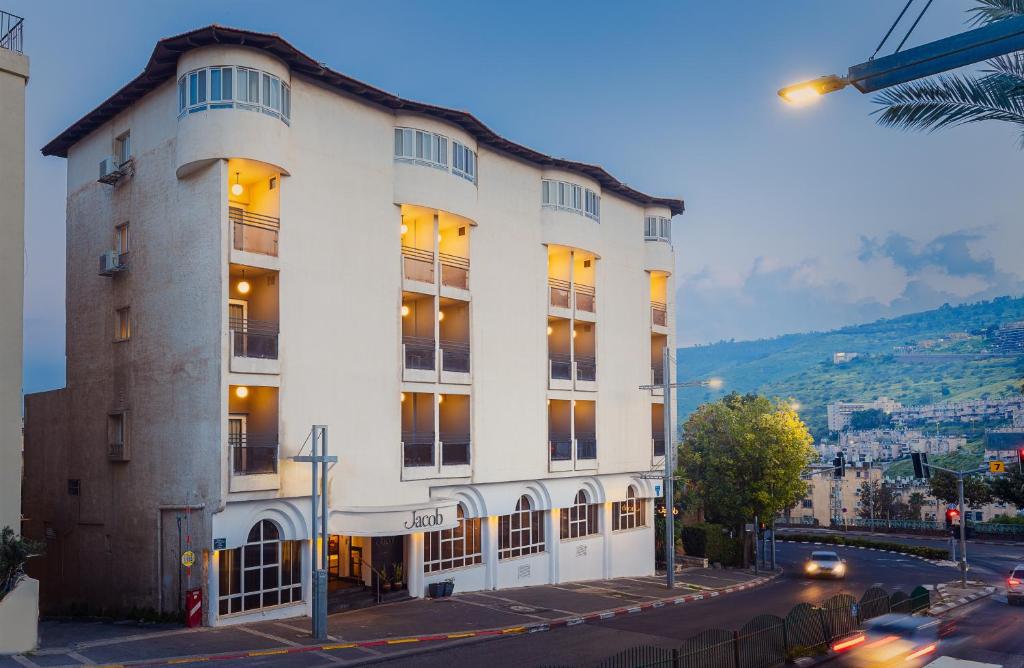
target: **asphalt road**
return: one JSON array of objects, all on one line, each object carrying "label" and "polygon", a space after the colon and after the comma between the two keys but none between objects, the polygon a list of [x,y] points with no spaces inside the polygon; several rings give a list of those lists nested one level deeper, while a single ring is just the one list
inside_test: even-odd
[{"label": "asphalt road", "polygon": [[[1024,546],[978,543],[968,541],[967,551],[969,567],[968,578],[987,582],[998,585],[1003,585],[1007,576],[1016,565],[1024,563]],[[914,538],[895,536],[884,534],[863,535],[867,538],[910,545],[919,545],[947,549],[950,540],[941,538]],[[779,533],[780,537],[784,537],[785,533]],[[810,533],[803,531],[799,533]]]},{"label": "asphalt road", "polygon": [[784,615],[799,602],[819,604],[834,593],[849,592],[858,597],[869,587],[879,585],[890,591],[901,589],[909,593],[917,584],[931,584],[948,581],[957,575],[953,568],[930,565],[920,560],[891,554],[846,548],[834,549],[847,560],[848,576],[846,580],[808,580],[801,574],[801,565],[812,546],[779,544],[778,558],[786,573],[772,583],[753,590],[624,617],[547,632],[483,642],[389,661],[386,666],[438,666],[485,665],[489,667],[572,665],[592,663],[635,645],[677,646],[684,640],[708,628],[736,629],[761,612]]}]

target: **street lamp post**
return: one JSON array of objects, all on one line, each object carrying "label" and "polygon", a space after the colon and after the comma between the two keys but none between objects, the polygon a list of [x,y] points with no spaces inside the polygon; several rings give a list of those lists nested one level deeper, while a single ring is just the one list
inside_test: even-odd
[{"label": "street lamp post", "polygon": [[663,415],[665,449],[664,458],[664,469],[662,477],[664,490],[665,516],[665,553],[667,580],[667,588],[674,591],[675,581],[674,509],[674,490],[676,449],[673,441],[674,431],[672,421],[672,402],[671,389],[678,388],[707,386],[714,388],[720,388],[723,382],[718,379],[697,380],[678,383],[672,383],[671,362],[668,345],[663,350],[663,382],[659,384],[640,385],[639,389],[651,391],[655,389],[663,389],[664,401]]}]

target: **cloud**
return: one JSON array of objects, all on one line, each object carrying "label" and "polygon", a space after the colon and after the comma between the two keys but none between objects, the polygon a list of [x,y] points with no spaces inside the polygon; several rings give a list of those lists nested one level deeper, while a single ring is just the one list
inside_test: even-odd
[{"label": "cloud", "polygon": [[680,339],[684,344],[701,343],[725,339],[753,339],[793,332],[829,329],[934,308],[946,303],[953,304],[1024,292],[1024,283],[1018,275],[999,270],[991,257],[976,250],[986,241],[987,230],[975,229],[942,234],[922,243],[895,232],[880,238],[862,237],[859,251],[836,259],[806,258],[791,263],[770,255],[753,258],[746,272],[731,272],[706,266],[691,274],[683,274],[679,283]]},{"label": "cloud", "polygon": [[952,276],[991,278],[996,272],[995,261],[989,256],[977,257],[970,246],[971,242],[979,242],[985,240],[985,234],[979,230],[962,230],[939,236],[924,245],[918,244],[908,237],[897,233],[891,233],[883,240],[861,236],[861,247],[858,258],[863,262],[879,257],[887,257],[910,274],[916,274],[930,267],[937,268]]}]

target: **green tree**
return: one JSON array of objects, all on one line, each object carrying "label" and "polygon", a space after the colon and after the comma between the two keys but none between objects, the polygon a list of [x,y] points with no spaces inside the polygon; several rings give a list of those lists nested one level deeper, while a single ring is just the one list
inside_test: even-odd
[{"label": "green tree", "polygon": [[774,402],[762,396],[732,393],[718,401],[700,406],[685,423],[680,448],[679,473],[686,484],[686,497],[689,504],[700,510],[707,520],[739,529],[756,515],[766,521],[799,502],[806,495],[807,485],[799,476],[815,457],[812,436],[788,402]]},{"label": "green tree", "polygon": [[[938,499],[947,503],[958,503],[959,497],[957,479],[953,474],[942,471],[933,471],[929,482],[931,495]],[[964,494],[965,502],[968,506],[977,507],[991,502],[993,497],[991,488],[986,480],[979,476],[964,476]]]},{"label": "green tree", "polygon": [[997,499],[1003,502],[1017,506],[1019,508],[1024,508],[1024,476],[1021,472],[1019,467],[1011,465],[1007,467],[1009,471],[1008,473],[994,477],[990,484],[992,495]]},{"label": "green tree", "polygon": [[[876,480],[870,481],[864,480],[860,486],[860,504],[857,512],[858,516],[864,519],[888,520],[901,519],[919,519],[920,513],[920,506],[918,506],[916,517],[911,504],[902,502],[894,485],[888,482]],[[922,506],[925,498],[919,494]]]},{"label": "green tree", "polygon": [[0,599],[15,588],[24,575],[24,567],[27,559],[42,554],[43,550],[43,544],[29,540],[15,534],[13,529],[5,526],[0,532]]},{"label": "green tree", "polygon": [[928,501],[925,495],[920,492],[912,492],[908,499],[908,507],[909,515],[908,519],[920,520],[922,510]]},{"label": "green tree", "polygon": [[[1017,52],[986,61],[986,67],[978,74],[945,74],[892,87],[883,91],[874,99],[881,107],[877,122],[883,126],[930,131],[952,126],[992,120],[1006,122],[1019,126],[1022,130],[1020,143],[1024,148],[1024,52]],[[986,25],[997,21],[1024,15],[1024,3],[1020,0],[976,0],[977,6],[967,10],[970,15],[969,24]]]}]

